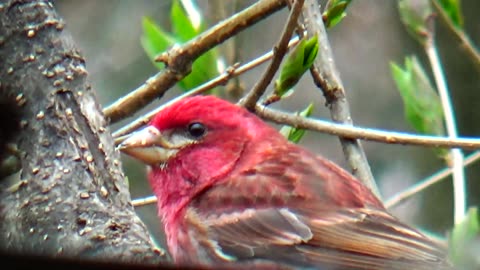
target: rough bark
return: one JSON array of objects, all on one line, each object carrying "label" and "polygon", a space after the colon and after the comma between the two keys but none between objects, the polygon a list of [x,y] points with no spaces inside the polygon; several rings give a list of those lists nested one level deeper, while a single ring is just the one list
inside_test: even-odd
[{"label": "rough bark", "polygon": [[119,154],[115,149],[110,132],[94,93],[87,81],[87,73],[84,60],[74,45],[71,37],[64,28],[65,24],[48,1],[1,0],[0,6],[0,99],[5,106],[0,107],[0,113],[4,119],[16,119],[14,121],[2,123],[2,129],[11,130],[14,135],[7,137],[18,147],[21,164],[20,178],[14,184],[1,180],[0,201],[0,248],[24,254],[37,254],[53,256],[67,256],[147,263],[157,263],[165,259],[151,241],[146,227],[136,215],[131,203],[127,182],[123,174]]}]

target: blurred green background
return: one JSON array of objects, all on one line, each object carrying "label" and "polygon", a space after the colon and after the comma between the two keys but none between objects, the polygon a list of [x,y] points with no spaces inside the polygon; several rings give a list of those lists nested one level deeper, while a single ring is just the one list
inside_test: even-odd
[{"label": "blurred green background", "polygon": [[[389,63],[394,61],[403,65],[404,57],[415,53],[428,71],[429,67],[422,49],[407,33],[399,18],[396,1],[365,0],[355,1],[349,6],[347,18],[328,32],[336,62],[350,102],[354,123],[360,126],[389,130],[414,132],[405,120],[402,101],[391,77]],[[115,0],[85,0],[81,1],[63,0],[53,2],[66,23],[66,29],[71,32],[77,45],[85,57],[90,80],[101,104],[106,106],[140,85],[157,71],[148,58],[140,43],[143,16],[148,16],[168,30],[170,26],[169,15],[171,0],[141,0],[137,1]],[[458,123],[459,135],[480,137],[479,111],[480,103],[480,83],[479,74],[456,40],[441,21],[437,20],[438,44],[450,88]],[[423,147],[363,142],[374,175],[380,186],[382,196],[386,198],[444,167],[431,150]],[[452,187],[450,179],[431,188],[405,203],[390,210],[402,220],[419,228],[444,235],[453,225],[452,200]],[[246,62],[268,51],[278,39],[288,14],[287,10],[283,10],[238,35],[234,44],[220,46],[221,53],[231,58],[233,45],[235,58],[242,62]],[[330,119],[322,93],[314,86],[310,76],[304,76],[293,95],[273,107],[289,111],[301,110],[311,101],[315,102],[314,118]],[[308,132],[300,143],[347,168],[337,137]],[[253,1],[200,0],[198,4],[209,25],[243,7],[250,5]],[[130,182],[132,198],[152,195],[145,179],[145,166],[123,155],[123,163]],[[462,7],[465,18],[465,27],[475,44],[480,44],[480,2],[475,0],[463,0]],[[469,206],[479,205],[479,186],[480,166],[478,162],[466,169]],[[140,216],[151,230],[158,241],[162,242],[163,238],[156,214],[155,205],[137,208]],[[251,88],[265,67],[264,65],[241,76],[239,80],[247,90]],[[157,100],[134,116],[139,115],[180,94],[181,90],[173,87],[162,100]],[[112,132],[133,119],[130,118],[112,126]]]}]

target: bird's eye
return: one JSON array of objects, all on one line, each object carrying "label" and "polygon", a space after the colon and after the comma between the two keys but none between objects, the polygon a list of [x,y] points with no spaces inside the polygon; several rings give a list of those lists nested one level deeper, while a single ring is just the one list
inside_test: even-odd
[{"label": "bird's eye", "polygon": [[206,134],[206,128],[203,124],[196,122],[195,123],[191,123],[188,127],[187,132],[188,130],[189,135],[196,139],[198,139],[202,137]]}]

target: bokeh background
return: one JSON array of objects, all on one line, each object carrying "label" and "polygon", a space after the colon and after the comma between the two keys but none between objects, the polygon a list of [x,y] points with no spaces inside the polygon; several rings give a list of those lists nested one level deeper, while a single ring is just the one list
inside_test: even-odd
[{"label": "bokeh background", "polygon": [[[414,132],[405,120],[402,101],[391,77],[389,63],[393,61],[403,65],[405,56],[416,54],[426,69],[429,67],[422,49],[407,33],[400,21],[396,1],[365,0],[352,2],[348,10],[348,15],[342,23],[329,31],[330,41],[338,68],[346,90],[355,124],[361,126],[389,130]],[[148,16],[168,30],[170,26],[169,13],[171,5],[169,0],[141,0],[135,1],[119,0],[87,1],[62,0],[53,2],[66,21],[66,29],[71,32],[77,45],[85,57],[90,80],[101,104],[106,106],[140,85],[158,71],[147,57],[140,43],[142,32],[142,16]],[[437,19],[437,39],[457,117],[459,135],[480,137],[480,83],[479,74],[456,40],[441,21]],[[380,187],[383,198],[387,198],[437,171],[445,166],[430,149],[416,146],[392,145],[370,142],[363,142],[374,175]],[[452,186],[450,178],[419,194],[413,199],[390,210],[400,219],[421,229],[444,236],[453,225],[452,196]],[[277,40],[288,15],[287,10],[283,10],[238,35],[234,44],[236,56],[241,62],[246,62],[268,51]],[[309,74],[300,82],[294,95],[273,106],[286,111],[294,111],[304,108],[309,101],[315,102],[314,118],[329,119],[329,112],[322,94],[313,84]],[[347,168],[338,139],[330,135],[308,132],[300,143]],[[228,15],[254,2],[242,0],[198,0],[198,4],[209,25],[219,20],[224,13]],[[145,178],[145,167],[127,156],[122,156],[124,168],[130,183],[132,198],[152,195]],[[475,0],[462,0],[466,29],[475,44],[480,44],[480,2]],[[478,162],[465,169],[468,185],[468,206],[477,206],[480,202],[480,167]],[[137,208],[138,213],[150,229],[154,237],[160,244],[164,241],[161,227],[157,218],[155,205]],[[246,90],[250,89],[264,69],[264,65],[241,76],[239,80]],[[176,87],[169,91],[165,97],[156,101],[134,116],[138,116],[180,94],[181,90]],[[133,117],[112,126],[112,132],[130,121]],[[226,46],[222,45],[221,49],[228,56]]]}]

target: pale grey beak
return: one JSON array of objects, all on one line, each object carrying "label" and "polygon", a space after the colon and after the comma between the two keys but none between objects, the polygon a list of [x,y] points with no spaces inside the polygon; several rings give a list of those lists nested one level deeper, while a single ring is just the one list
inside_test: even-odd
[{"label": "pale grey beak", "polygon": [[167,141],[158,129],[152,126],[149,126],[132,134],[118,146],[118,149],[124,153],[133,157],[149,165],[158,165],[166,162],[179,151]]}]

